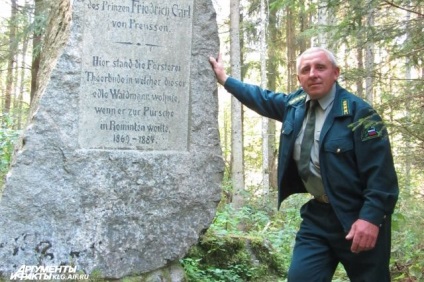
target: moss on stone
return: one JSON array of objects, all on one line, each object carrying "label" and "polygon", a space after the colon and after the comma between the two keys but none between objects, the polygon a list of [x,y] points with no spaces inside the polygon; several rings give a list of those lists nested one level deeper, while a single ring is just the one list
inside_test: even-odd
[{"label": "moss on stone", "polygon": [[[213,277],[214,273],[237,276],[240,280],[234,281],[264,281],[265,278],[276,281],[277,277],[281,278],[285,276],[285,272],[283,258],[277,253],[273,251],[272,247],[265,239],[258,237],[230,235],[215,235],[208,232],[204,235],[196,246],[192,247],[186,257],[198,262],[199,272],[212,275]],[[206,278],[205,281],[210,281]]]}]

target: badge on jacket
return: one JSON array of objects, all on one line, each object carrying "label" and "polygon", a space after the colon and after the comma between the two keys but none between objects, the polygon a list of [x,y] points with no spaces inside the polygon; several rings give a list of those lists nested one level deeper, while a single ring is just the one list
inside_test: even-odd
[{"label": "badge on jacket", "polygon": [[301,92],[303,93],[299,94],[299,96],[293,98],[289,103],[289,105],[294,105],[294,104],[303,100],[306,98],[306,94],[305,92]]},{"label": "badge on jacket", "polygon": [[342,109],[343,115],[348,115],[350,114],[349,103],[347,99],[343,99],[342,102]]},{"label": "badge on jacket", "polygon": [[362,132],[362,141],[366,141],[372,139],[378,138],[382,136],[383,136],[382,129],[381,130],[382,124],[380,124],[376,123],[376,124],[365,127],[364,128]]}]

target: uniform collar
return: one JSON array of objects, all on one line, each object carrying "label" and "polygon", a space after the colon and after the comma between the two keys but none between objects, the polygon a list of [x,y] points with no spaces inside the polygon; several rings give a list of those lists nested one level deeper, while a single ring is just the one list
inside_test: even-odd
[{"label": "uniform collar", "polygon": [[[336,83],[334,83],[330,91],[325,95],[322,98],[318,99],[318,102],[321,108],[325,111],[333,102],[335,98],[336,90]],[[312,99],[310,97],[309,95],[308,95],[307,95],[305,103]]]}]

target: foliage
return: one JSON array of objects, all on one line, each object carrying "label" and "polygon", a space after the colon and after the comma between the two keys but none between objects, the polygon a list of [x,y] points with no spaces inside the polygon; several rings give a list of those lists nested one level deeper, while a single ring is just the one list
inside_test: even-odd
[{"label": "foliage", "polygon": [[[0,186],[2,186],[4,176],[8,171],[11,160],[15,142],[18,138],[20,131],[11,129],[13,123],[11,118],[7,115],[3,115],[0,119],[4,122],[0,130],[0,176],[1,181],[0,182]],[[0,191],[1,193],[1,188]]]},{"label": "foliage", "polygon": [[[269,215],[260,212],[253,214],[252,210],[246,209],[237,213],[231,209],[231,205],[226,205],[225,209],[217,215],[214,225],[202,237],[198,245],[192,248],[188,255],[182,261],[185,270],[189,281],[265,281],[270,281],[278,277],[283,277],[286,272],[284,260],[287,259],[280,251],[282,246],[277,246],[282,240],[269,240],[274,237],[285,238],[276,234],[285,232],[273,226],[266,231],[258,231],[264,226],[260,224],[256,225],[249,219],[249,217],[262,219],[264,222],[270,220]],[[242,223],[254,229],[240,233],[237,229],[237,225]]]},{"label": "foliage", "polygon": [[423,197],[422,195],[410,195],[406,192],[402,192],[400,200],[397,210],[393,216],[393,234],[392,249],[391,268],[393,281],[424,281],[424,235],[422,232],[422,227],[424,223],[424,218],[422,205]]},{"label": "foliage", "polygon": [[[34,15],[34,19],[32,23],[27,27],[27,31],[25,32],[31,33],[35,36],[43,36],[45,33],[48,22],[47,23],[48,17],[49,7],[42,7],[41,11],[37,11],[40,13]],[[43,42],[39,42],[41,43],[34,46],[33,52],[33,56],[35,57],[39,56],[42,51],[43,46]]]},{"label": "foliage", "polygon": [[291,248],[299,219],[297,209],[288,208],[285,214],[291,220],[284,220],[282,214],[269,207],[275,204],[252,198],[246,200],[246,204],[242,209],[236,210],[228,202],[228,195],[231,195],[231,186],[226,184],[223,198],[218,212],[211,227],[202,236],[198,244],[190,250],[189,254],[181,261],[186,272],[189,281],[202,281],[206,282],[225,281],[277,281],[285,277],[290,259]]}]

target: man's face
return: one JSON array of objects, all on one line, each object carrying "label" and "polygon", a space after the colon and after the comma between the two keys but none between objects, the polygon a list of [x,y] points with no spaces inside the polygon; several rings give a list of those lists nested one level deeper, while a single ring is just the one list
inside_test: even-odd
[{"label": "man's face", "polygon": [[304,91],[310,95],[311,99],[319,99],[328,94],[339,75],[340,71],[338,67],[334,66],[327,56],[323,51],[317,51],[309,54],[304,54],[300,62],[300,66],[299,70],[298,79]]}]

